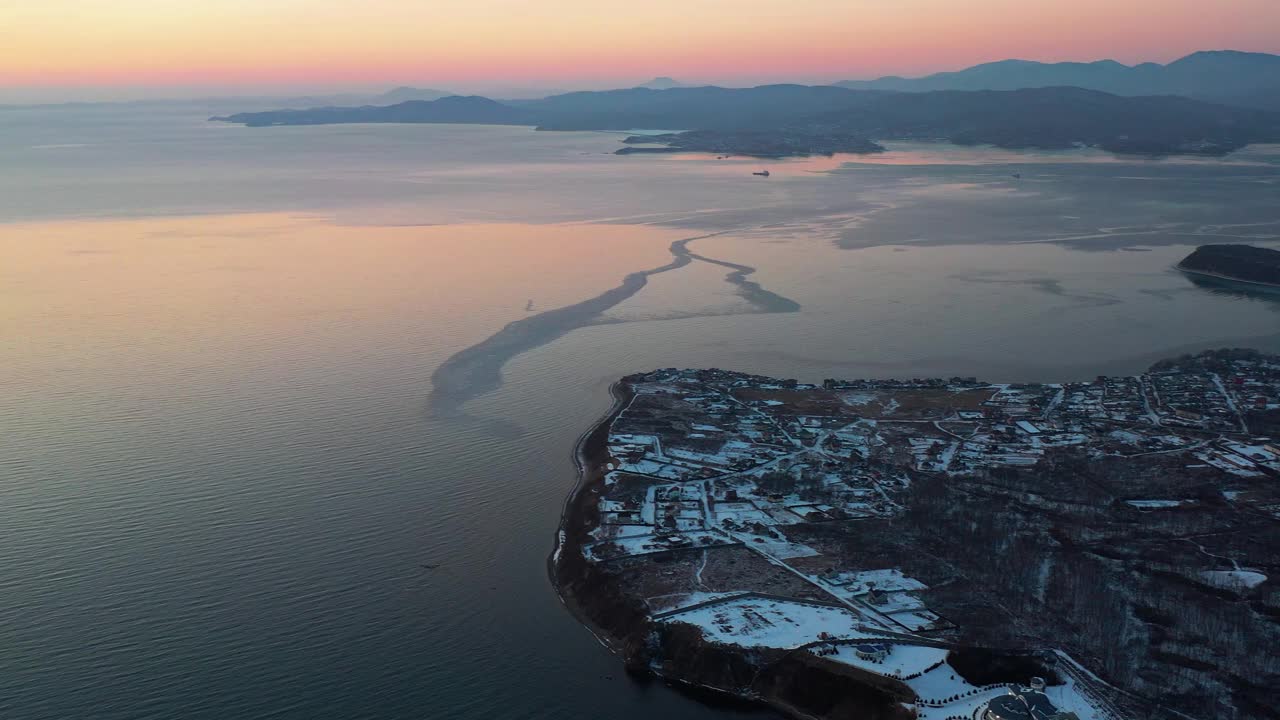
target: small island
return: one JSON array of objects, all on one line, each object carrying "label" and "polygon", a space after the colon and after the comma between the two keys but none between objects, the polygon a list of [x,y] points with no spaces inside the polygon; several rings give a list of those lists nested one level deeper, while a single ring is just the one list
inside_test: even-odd
[{"label": "small island", "polygon": [[1274,288],[1280,291],[1280,251],[1243,244],[1215,244],[1200,246],[1178,264],[1175,268],[1189,274],[1245,284]]},{"label": "small island", "polygon": [[840,133],[823,133],[777,130],[763,131],[734,131],[699,130],[657,135],[632,135],[622,141],[628,146],[618,150],[614,154],[698,152],[768,158],[818,155],[831,156],[837,153],[864,154],[884,152],[883,146],[860,135]]},{"label": "small island", "polygon": [[549,570],[562,600],[639,675],[657,676],[674,686],[766,704],[798,719],[1083,720],[1222,718],[1242,720],[1274,713],[1280,600],[1280,358],[1248,350],[1221,350],[1162,361],[1141,375],[1059,383],[988,383],[974,378],[824,381],[821,386],[722,370],[661,370],[625,377],[613,386],[614,408],[578,444],[579,481],[567,504]]}]

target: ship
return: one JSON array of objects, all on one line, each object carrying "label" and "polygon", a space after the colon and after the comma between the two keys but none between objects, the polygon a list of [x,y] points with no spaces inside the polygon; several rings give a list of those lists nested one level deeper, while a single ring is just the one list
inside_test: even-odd
[{"label": "ship", "polygon": [[766,177],[770,177],[770,172],[766,170],[751,173],[756,176]]}]

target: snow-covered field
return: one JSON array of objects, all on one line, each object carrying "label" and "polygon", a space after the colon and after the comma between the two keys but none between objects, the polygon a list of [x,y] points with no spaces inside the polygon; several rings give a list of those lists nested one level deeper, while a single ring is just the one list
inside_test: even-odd
[{"label": "snow-covered field", "polygon": [[927,589],[926,585],[915,579],[905,576],[898,568],[883,569],[841,573],[837,576],[831,579],[831,582],[846,585],[849,591],[857,593],[868,591],[873,585],[875,589],[885,592],[906,591],[915,591]]},{"label": "snow-covered field", "polygon": [[1109,717],[1103,713],[1082,694],[1073,678],[1067,676],[1065,685],[1047,687],[1044,692],[1050,700],[1062,712],[1075,712],[1081,720],[1105,720]]},{"label": "snow-covered field", "polygon": [[709,601],[732,597],[743,594],[739,592],[694,592],[692,593],[680,593],[651,597],[645,599],[650,612],[654,614],[676,611]]},{"label": "snow-covered field", "polygon": [[749,597],[724,602],[679,613],[664,618],[664,622],[678,622],[691,624],[700,628],[707,640],[746,647],[768,647],[789,649],[825,639],[851,638],[858,635],[859,618],[846,609],[756,597]]}]

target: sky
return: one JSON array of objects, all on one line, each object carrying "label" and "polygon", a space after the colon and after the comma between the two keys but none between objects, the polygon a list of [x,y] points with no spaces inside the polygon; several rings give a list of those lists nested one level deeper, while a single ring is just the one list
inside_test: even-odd
[{"label": "sky", "polygon": [[1112,58],[1123,62],[1168,61],[1199,49],[1225,49],[1280,52],[1280,0],[651,0],[624,2],[617,0],[0,0],[0,101],[23,96],[68,99],[158,95],[335,91],[406,84],[476,92],[498,88],[588,88],[633,85],[660,74],[700,83],[741,84],[784,81],[813,82],[876,77],[887,74],[916,75],[1012,57],[1050,61]]}]

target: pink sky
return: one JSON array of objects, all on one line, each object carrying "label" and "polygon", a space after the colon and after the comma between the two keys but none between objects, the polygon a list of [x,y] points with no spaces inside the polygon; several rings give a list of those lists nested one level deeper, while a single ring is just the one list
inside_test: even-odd
[{"label": "pink sky", "polygon": [[1201,48],[1280,52],[1280,0],[768,0],[651,0],[641,3],[606,0],[210,0],[43,0],[0,5],[5,52],[0,54],[0,97],[24,90],[95,91],[186,88],[192,91],[343,88],[404,83],[476,91],[492,87],[596,87],[638,82],[658,74],[689,81],[740,84],[786,80],[806,82],[934,72],[997,59],[1167,61]]}]

